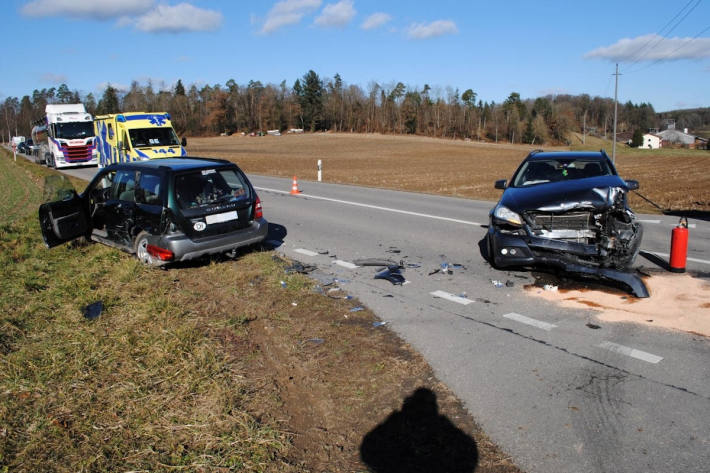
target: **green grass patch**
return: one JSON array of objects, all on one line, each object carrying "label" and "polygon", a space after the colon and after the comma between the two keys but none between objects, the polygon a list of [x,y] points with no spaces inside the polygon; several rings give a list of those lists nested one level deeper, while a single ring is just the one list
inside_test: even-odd
[{"label": "green grass patch", "polygon": [[[36,213],[41,199],[42,176],[52,172],[18,159],[16,164],[5,151],[0,156],[0,266],[4,267],[0,277],[0,471],[190,471],[224,469],[242,471],[264,471],[288,443],[287,436],[272,425],[259,423],[242,408],[249,388],[240,372],[240,360],[216,334],[229,329],[235,338],[256,309],[243,307],[236,315],[222,307],[209,310],[203,299],[192,297],[189,288],[180,285],[181,271],[161,271],[143,267],[131,256],[101,245],[69,244],[48,251],[41,239]],[[271,265],[263,273],[277,275],[277,264],[256,253],[239,262],[196,268],[207,273],[239,273],[238,264],[257,277],[263,265]],[[95,321],[83,318],[81,307],[100,299],[104,304],[104,311]],[[247,284],[239,293],[251,290]]]}]

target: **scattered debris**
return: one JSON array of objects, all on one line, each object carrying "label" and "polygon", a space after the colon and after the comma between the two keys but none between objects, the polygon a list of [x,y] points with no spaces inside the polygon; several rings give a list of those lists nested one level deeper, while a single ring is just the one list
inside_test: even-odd
[{"label": "scattered debris", "polygon": [[501,288],[505,286],[505,285],[502,281],[498,280],[491,280],[491,283],[497,288]]},{"label": "scattered debris", "polygon": [[438,269],[436,269],[429,273],[427,274],[430,276],[440,272],[440,269],[436,268]]},{"label": "scattered debris", "polygon": [[295,306],[299,305],[295,302],[292,302],[291,305],[295,307]]},{"label": "scattered debris", "polygon": [[315,285],[313,288],[313,292],[319,294],[324,294],[325,291],[323,289],[320,285]]},{"label": "scattered debris", "polygon": [[347,279],[343,279],[335,278],[333,280],[334,283],[350,283],[351,281]]},{"label": "scattered debris", "polygon": [[363,259],[357,259],[352,262],[358,266],[376,266],[383,267],[398,266],[402,267],[402,262],[398,263],[394,261],[389,259],[377,258],[367,258]]},{"label": "scattered debris", "polygon": [[558,285],[546,284],[542,288],[546,291],[550,291],[554,292],[558,291]]},{"label": "scattered debris", "polygon": [[313,271],[317,269],[317,267],[313,265],[304,264],[297,261],[295,261],[289,266],[284,268],[287,275],[288,274],[298,273],[301,274],[308,274]]},{"label": "scattered debris", "polygon": [[444,262],[440,264],[441,268],[441,272],[445,274],[453,274],[448,262]]},{"label": "scattered debris", "polygon": [[507,280],[505,284],[506,287],[514,287],[514,282],[510,280]]},{"label": "scattered debris", "polygon": [[306,341],[317,345],[324,343],[324,339],[320,338],[311,338]]},{"label": "scattered debris", "polygon": [[83,315],[86,319],[91,320],[95,319],[101,315],[103,308],[103,301],[98,301],[93,303],[86,306],[82,309]]},{"label": "scattered debris", "polygon": [[282,288],[286,288],[287,286],[286,282],[282,280],[281,279],[280,284]]},{"label": "scattered debris", "polygon": [[395,297],[391,294],[387,294],[382,297],[386,298],[391,298]]},{"label": "scattered debris", "polygon": [[467,269],[466,266],[463,265],[458,263],[453,263],[455,264],[451,265],[454,269],[461,269],[465,270]]},{"label": "scattered debris", "polygon": [[395,285],[402,285],[407,281],[401,273],[401,267],[397,265],[393,265],[395,266],[390,266],[382,271],[378,272],[374,277],[374,279],[385,279],[389,281]]},{"label": "scattered debris", "polygon": [[396,248],[397,247],[389,247],[389,249],[385,251],[388,253],[398,254],[401,253],[401,250]]},{"label": "scattered debris", "polygon": [[378,322],[373,322],[372,325],[374,327],[379,327],[384,326],[388,323],[385,321],[376,321]]},{"label": "scattered debris", "polygon": [[596,330],[601,328],[601,326],[591,323],[587,323],[586,326],[587,327],[591,329],[592,329]]},{"label": "scattered debris", "polygon": [[320,250],[319,252],[318,250],[318,254],[323,255],[327,255],[329,254],[329,250]]},{"label": "scattered debris", "polygon": [[407,266],[409,268],[420,268],[421,266],[421,264],[417,263],[407,263],[406,267]]},{"label": "scattered debris", "polygon": [[365,310],[362,306],[357,306],[350,309],[349,312],[357,312]]}]

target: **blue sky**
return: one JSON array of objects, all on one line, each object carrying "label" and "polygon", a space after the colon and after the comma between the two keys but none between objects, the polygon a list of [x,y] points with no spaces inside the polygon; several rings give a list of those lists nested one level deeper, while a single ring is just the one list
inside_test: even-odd
[{"label": "blue sky", "polygon": [[514,90],[524,98],[563,93],[614,97],[614,62],[620,63],[619,101],[649,102],[658,110],[710,106],[710,0],[574,2],[566,1],[334,0],[228,1],[186,0],[5,0],[0,40],[4,46],[0,59],[0,101],[9,96],[31,95],[32,91],[65,83],[72,89],[100,96],[106,83],[125,88],[134,80],[170,87],[180,78],[185,85],[223,84],[231,78],[241,85],[253,80],[276,84],[285,79],[289,86],[311,68],[323,78],[339,73],[346,84],[357,84],[366,90],[372,80],[386,86],[400,82],[420,90],[426,83],[445,97],[447,88],[473,89],[481,100],[501,102]]}]

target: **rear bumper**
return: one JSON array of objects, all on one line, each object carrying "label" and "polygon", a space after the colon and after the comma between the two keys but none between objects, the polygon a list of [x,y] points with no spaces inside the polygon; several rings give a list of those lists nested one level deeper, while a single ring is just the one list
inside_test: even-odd
[{"label": "rear bumper", "polygon": [[268,222],[263,218],[252,221],[249,226],[234,232],[198,241],[193,240],[181,233],[173,235],[163,235],[158,244],[160,247],[168,249],[174,253],[174,261],[185,261],[207,255],[223,253],[230,251],[237,248],[247,246],[258,243],[264,240],[268,232]]}]

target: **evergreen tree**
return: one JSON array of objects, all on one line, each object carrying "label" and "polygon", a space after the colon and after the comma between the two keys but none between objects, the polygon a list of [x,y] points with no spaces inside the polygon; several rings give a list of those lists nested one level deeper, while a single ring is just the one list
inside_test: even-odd
[{"label": "evergreen tree", "polygon": [[97,109],[97,114],[107,114],[118,113],[120,112],[118,99],[117,90],[109,84],[108,84],[98,104]]},{"label": "evergreen tree", "polygon": [[176,84],[174,92],[175,96],[185,96],[185,89],[180,79],[179,78]]},{"label": "evergreen tree", "polygon": [[634,132],[633,134],[631,143],[631,147],[636,148],[643,146],[643,133],[640,128],[637,128]]}]

